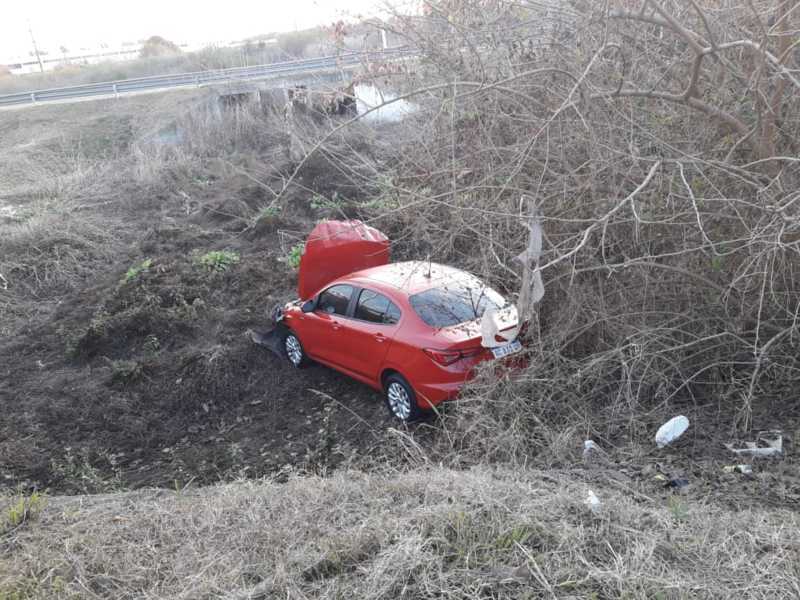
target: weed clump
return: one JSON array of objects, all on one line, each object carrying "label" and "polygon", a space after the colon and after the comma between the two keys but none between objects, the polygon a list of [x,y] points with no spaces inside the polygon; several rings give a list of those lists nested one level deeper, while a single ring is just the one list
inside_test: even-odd
[{"label": "weed clump", "polygon": [[294,269],[298,269],[300,265],[301,258],[303,254],[304,250],[304,243],[298,243],[291,248],[286,258],[286,261],[289,266]]},{"label": "weed clump", "polygon": [[200,257],[199,262],[202,268],[209,272],[224,272],[240,262],[240,256],[238,252],[227,250],[213,251],[207,253]]},{"label": "weed clump", "polygon": [[152,265],[152,259],[148,258],[140,263],[129,268],[126,273],[124,277],[124,283],[128,283],[138,278],[140,274],[148,271]]},{"label": "weed clump", "polygon": [[280,214],[280,208],[276,206],[271,205],[262,209],[260,213],[258,218],[264,220],[270,220],[278,218]]},{"label": "weed clump", "polygon": [[11,504],[3,511],[0,522],[0,535],[12,530],[37,517],[45,505],[45,498],[43,494],[37,491],[33,491],[30,495],[20,494],[13,499]]},{"label": "weed clump", "polygon": [[95,452],[85,449],[74,450],[70,447],[66,447],[62,456],[52,458],[50,462],[50,470],[54,478],[62,482],[65,490],[69,492],[86,494],[107,493],[123,490],[121,475],[117,463],[118,456],[103,450]]}]

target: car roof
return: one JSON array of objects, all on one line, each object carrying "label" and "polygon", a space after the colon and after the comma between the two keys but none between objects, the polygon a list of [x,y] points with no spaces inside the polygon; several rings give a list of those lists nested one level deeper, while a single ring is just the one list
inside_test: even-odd
[{"label": "car roof", "polygon": [[410,295],[449,283],[475,280],[474,276],[460,269],[426,261],[405,261],[373,267],[352,273],[343,279],[364,285],[372,284],[373,286],[400,292]]}]

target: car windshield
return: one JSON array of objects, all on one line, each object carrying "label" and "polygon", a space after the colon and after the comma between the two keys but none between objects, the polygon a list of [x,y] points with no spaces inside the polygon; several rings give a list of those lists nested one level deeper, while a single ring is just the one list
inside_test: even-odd
[{"label": "car windshield", "polygon": [[460,283],[430,289],[410,296],[410,303],[413,309],[426,324],[432,327],[439,328],[453,326],[480,318],[488,308],[502,309],[507,306],[506,300],[496,291],[477,281]]}]

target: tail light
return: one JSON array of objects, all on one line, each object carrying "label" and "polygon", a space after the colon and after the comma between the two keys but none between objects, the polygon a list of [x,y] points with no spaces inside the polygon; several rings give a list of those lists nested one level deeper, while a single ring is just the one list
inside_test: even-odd
[{"label": "tail light", "polygon": [[437,363],[446,366],[454,363],[463,358],[473,357],[479,355],[483,350],[482,346],[463,350],[447,350],[423,349],[424,353]]}]

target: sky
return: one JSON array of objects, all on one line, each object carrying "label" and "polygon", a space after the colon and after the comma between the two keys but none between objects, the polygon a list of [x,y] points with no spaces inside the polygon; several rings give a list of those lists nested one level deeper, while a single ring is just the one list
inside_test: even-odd
[{"label": "sky", "polygon": [[29,23],[40,48],[56,51],[62,46],[70,50],[86,47],[95,48],[102,42],[115,49],[123,42],[134,42],[155,34],[177,42],[194,44],[235,40],[259,34],[305,28],[330,23],[337,19],[357,15],[374,16],[381,0],[219,0],[212,2],[205,0],[23,0],[3,0],[0,12],[0,63],[15,57],[26,56],[32,48]]}]

